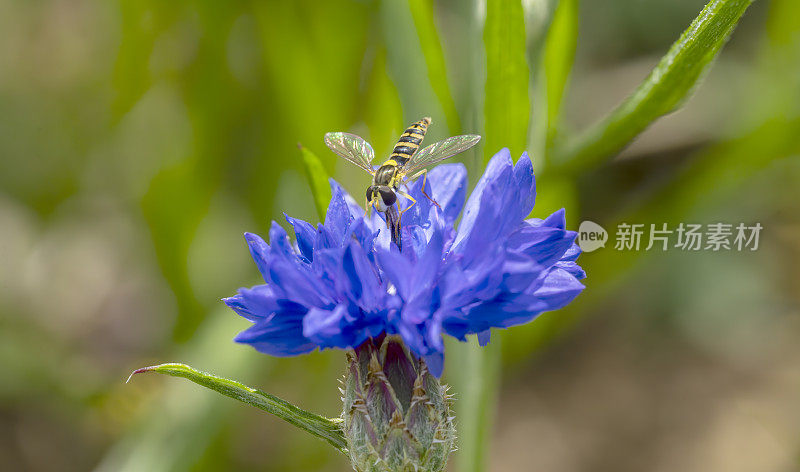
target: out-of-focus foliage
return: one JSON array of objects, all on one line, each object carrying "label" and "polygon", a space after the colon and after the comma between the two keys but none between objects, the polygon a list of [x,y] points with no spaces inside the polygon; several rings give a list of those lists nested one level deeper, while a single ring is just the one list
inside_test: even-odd
[{"label": "out-of-focus foliage", "polygon": [[[680,35],[703,8],[703,0],[525,1],[264,1],[0,0],[0,390],[0,461],[10,470],[345,470],[348,461],[301,431],[184,381],[144,376],[124,386],[126,373],[142,365],[176,360],[240,380],[330,417],[341,409],[335,382],[343,370],[343,354],[329,351],[294,359],[270,359],[230,340],[246,324],[218,302],[257,277],[241,236],[244,231],[266,232],[271,219],[282,221],[282,212],[314,222],[323,196],[320,180],[310,185],[299,141],[318,159],[313,176],[331,175],[357,196],[367,184],[363,172],[337,160],[321,142],[325,131],[350,131],[366,137],[383,156],[407,123],[432,115],[431,142],[458,132],[483,133],[482,155],[492,155],[500,146],[532,151],[538,178],[536,217],[565,205],[572,226],[587,218],[613,230],[617,223],[762,222],[762,248],[753,253],[616,252],[611,246],[583,256],[588,288],[569,310],[548,314],[503,336],[504,384],[497,392],[499,342],[488,355],[475,346],[450,344],[445,380],[456,385],[461,443],[452,470],[578,470],[792,470],[800,453],[800,412],[796,409],[797,322],[798,206],[800,111],[800,8],[795,0],[749,0],[713,0],[691,29]],[[689,90],[696,93],[683,110],[645,128],[684,99]],[[462,156],[474,179],[483,165],[477,152]],[[492,398],[499,398],[499,420],[491,427]],[[712,60],[739,19],[741,24],[728,45]],[[636,140],[617,158],[610,156],[636,136]]]}]

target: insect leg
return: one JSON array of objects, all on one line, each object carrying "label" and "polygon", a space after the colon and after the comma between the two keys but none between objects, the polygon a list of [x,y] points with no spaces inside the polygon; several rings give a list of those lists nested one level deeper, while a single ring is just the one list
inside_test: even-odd
[{"label": "insect leg", "polygon": [[421,176],[423,176],[423,180],[421,192],[427,198],[435,205],[441,210],[441,206],[431,197],[425,192],[425,188],[427,179],[427,169],[424,169],[410,177],[405,180],[406,186],[408,181],[412,181],[416,179]]},{"label": "insect leg", "polygon": [[399,220],[403,219],[402,218],[403,213],[404,213],[411,208],[416,204],[416,200],[413,197],[406,193],[398,189],[394,190],[400,195],[403,196],[411,201],[411,204],[407,207],[405,209],[401,210],[399,216]]}]

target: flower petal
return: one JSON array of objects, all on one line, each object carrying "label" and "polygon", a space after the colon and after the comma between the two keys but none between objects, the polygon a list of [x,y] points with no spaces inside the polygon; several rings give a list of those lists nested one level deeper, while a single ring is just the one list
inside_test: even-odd
[{"label": "flower petal", "polygon": [[355,199],[345,191],[341,185],[333,179],[331,178],[329,182],[331,189],[332,195],[340,194],[344,200],[350,213],[353,218],[358,218],[364,216],[364,210],[362,206],[357,203]]},{"label": "flower petal", "polygon": [[223,298],[222,300],[226,305],[232,309],[238,314],[249,321],[254,322],[264,316],[259,314],[258,315],[251,312],[249,307],[245,304],[242,295],[238,294],[231,297]]},{"label": "flower petal", "polygon": [[297,306],[277,313],[265,320],[261,320],[246,330],[241,332],[233,339],[237,342],[249,344],[259,351],[271,355],[280,357],[297,355],[313,351],[317,346],[302,335],[302,321],[306,312]]},{"label": "flower petal", "polygon": [[551,269],[546,276],[542,284],[537,288],[533,294],[538,300],[537,303],[530,305],[529,309],[541,312],[556,310],[565,306],[573,300],[585,287],[568,271],[556,266]]},{"label": "flower petal", "polygon": [[283,293],[275,286],[271,284],[269,285],[260,285],[249,288],[240,288],[238,294],[234,298],[238,298],[237,302],[241,304],[251,316],[251,321],[257,321],[261,319],[266,319],[290,304],[282,304],[278,301],[283,297]]},{"label": "flower petal", "polygon": [[309,223],[302,220],[296,219],[284,214],[285,218],[294,227],[296,241],[301,254],[310,262],[313,260],[313,248],[316,237],[316,232],[314,227]]},{"label": "flower petal", "polygon": [[276,259],[282,259],[297,264],[300,262],[284,228],[280,226],[277,222],[273,221],[269,232],[270,242],[270,263]]},{"label": "flower petal", "polygon": [[412,295],[413,285],[413,266],[411,262],[397,251],[396,247],[389,250],[378,250],[376,254],[379,265],[383,273],[391,284],[395,286],[399,295],[404,299],[408,299]]},{"label": "flower petal", "polygon": [[492,330],[488,329],[477,333],[477,335],[478,341],[480,346],[486,346],[490,342],[491,336],[491,331]]},{"label": "flower petal", "polygon": [[565,253],[562,257],[562,260],[567,261],[576,261],[582,252],[580,248],[577,244],[573,243],[569,249]]},{"label": "flower petal", "polygon": [[350,212],[350,208],[345,200],[343,190],[337,186],[332,190],[332,198],[327,211],[324,225],[331,233],[337,243],[341,244],[353,218]]},{"label": "flower petal", "polygon": [[266,282],[269,282],[269,258],[270,246],[259,236],[253,233],[246,232],[244,235],[250,251],[251,255],[257,266],[259,271]]},{"label": "flower petal", "polygon": [[347,281],[347,293],[351,300],[367,311],[379,311],[385,308],[383,301],[386,297],[386,288],[381,284],[375,267],[369,260],[360,245],[353,241],[345,250],[342,262],[342,266],[344,274],[343,281]]},{"label": "flower petal", "polygon": [[464,205],[467,185],[467,180],[466,167],[460,163],[438,165],[427,173],[427,179],[430,184],[432,191],[431,195],[441,208],[444,219],[447,223],[452,225],[456,220]]},{"label": "flower petal", "polygon": [[538,265],[549,266],[560,260],[572,246],[578,233],[548,226],[533,226],[523,225],[509,236],[508,243],[509,249],[515,252],[524,254],[529,257]]},{"label": "flower petal", "polygon": [[535,180],[532,163],[528,156],[527,152],[523,152],[522,156],[518,161],[514,168],[514,174],[516,198],[516,211],[514,217],[518,220],[526,218],[531,212],[534,207],[536,194],[535,189]]},{"label": "flower petal", "polygon": [[442,376],[444,367],[444,352],[435,352],[424,356],[425,361],[431,374],[438,378]]},{"label": "flower petal", "polygon": [[479,216],[483,215],[487,220],[485,213],[481,211],[488,203],[497,198],[501,183],[508,182],[513,168],[509,150],[505,147],[491,159],[483,175],[467,200],[454,244],[454,248],[460,247],[467,238],[474,233],[476,229],[488,229],[479,225]]},{"label": "flower petal", "polygon": [[310,268],[299,267],[296,265],[281,259],[275,259],[270,268],[270,278],[273,284],[280,288],[285,294],[287,298],[309,308],[314,307],[325,307],[331,304],[330,293],[329,288],[318,284],[316,278]]},{"label": "flower petal", "polygon": [[576,262],[567,260],[563,260],[556,263],[555,266],[568,272],[574,277],[579,280],[586,278],[586,273]]},{"label": "flower petal", "polygon": [[315,308],[308,311],[303,320],[303,335],[314,342],[322,348],[329,348],[333,347],[344,348],[359,344],[366,339],[366,335],[357,331],[352,325],[348,325],[346,320],[347,308],[343,305],[338,305],[331,310]]}]

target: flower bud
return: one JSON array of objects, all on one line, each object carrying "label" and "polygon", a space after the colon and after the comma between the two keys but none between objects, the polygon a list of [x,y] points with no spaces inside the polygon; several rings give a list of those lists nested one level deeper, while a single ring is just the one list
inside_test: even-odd
[{"label": "flower bud", "polygon": [[424,360],[416,358],[398,336],[382,336],[368,341],[347,353],[348,369],[344,379],[343,400],[343,425],[353,468],[360,472],[432,472],[444,470],[450,452],[454,449],[455,433],[451,411],[451,398],[437,378],[430,374]]}]

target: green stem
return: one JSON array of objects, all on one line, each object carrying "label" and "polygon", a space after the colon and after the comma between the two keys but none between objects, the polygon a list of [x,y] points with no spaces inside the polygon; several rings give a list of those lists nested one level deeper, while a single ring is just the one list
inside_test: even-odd
[{"label": "green stem", "polygon": [[340,426],[341,420],[326,418],[304,410],[280,398],[245,385],[239,382],[202,372],[184,364],[174,363],[168,363],[135,370],[128,379],[139,373],[154,372],[184,378],[229,397],[256,407],[280,418],[289,423],[326,441],[342,453],[347,454],[346,441]]}]

